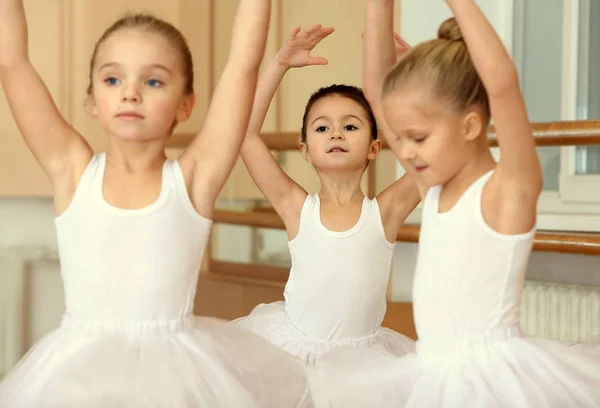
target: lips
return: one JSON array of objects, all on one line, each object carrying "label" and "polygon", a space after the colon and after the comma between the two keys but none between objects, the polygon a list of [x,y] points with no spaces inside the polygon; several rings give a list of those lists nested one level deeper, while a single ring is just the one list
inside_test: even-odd
[{"label": "lips", "polygon": [[126,112],[121,112],[116,115],[116,117],[129,120],[135,120],[144,119],[144,116],[136,112],[128,111],[124,111]]},{"label": "lips", "polygon": [[344,153],[348,151],[340,146],[332,146],[327,152],[327,153],[344,152]]},{"label": "lips", "polygon": [[425,165],[421,165],[423,166],[415,166],[415,170],[419,173],[423,172],[424,171],[429,167]]}]

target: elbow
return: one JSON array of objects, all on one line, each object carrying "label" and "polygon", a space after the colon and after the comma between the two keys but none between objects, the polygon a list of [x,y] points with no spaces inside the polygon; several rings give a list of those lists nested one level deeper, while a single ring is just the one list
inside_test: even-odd
[{"label": "elbow", "polygon": [[251,82],[253,87],[255,86],[258,79],[260,64],[255,65],[246,63],[239,63],[235,60],[229,60],[222,72],[221,78],[226,78],[231,81],[246,82]]},{"label": "elbow", "polygon": [[543,186],[543,170],[541,166],[541,164],[538,159],[536,166],[535,167],[535,171],[532,172],[532,189],[538,193],[538,194],[542,192]]},{"label": "elbow", "polygon": [[536,157],[531,164],[531,168],[527,172],[526,181],[527,179],[527,189],[536,196],[537,196],[542,192],[543,188],[543,170],[538,156],[536,154]]},{"label": "elbow", "polygon": [[252,56],[243,54],[236,56],[232,55],[227,61],[225,69],[228,70],[234,70],[238,72],[242,72],[246,75],[257,75],[259,74],[262,61],[262,55],[259,56],[255,55]]},{"label": "elbow", "polygon": [[486,90],[490,98],[498,98],[507,95],[512,95],[516,92],[520,92],[520,84],[518,74],[514,65],[510,64],[510,67],[501,66],[490,70],[491,75],[489,76],[490,80],[486,86]]},{"label": "elbow", "polygon": [[8,55],[3,55],[0,51],[0,71],[4,72],[18,69],[30,63],[27,53],[19,54],[10,56]]}]

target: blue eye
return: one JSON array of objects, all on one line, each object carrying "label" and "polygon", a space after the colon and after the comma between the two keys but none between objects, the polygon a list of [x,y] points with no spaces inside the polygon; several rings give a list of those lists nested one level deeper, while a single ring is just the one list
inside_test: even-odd
[{"label": "blue eye", "polygon": [[151,87],[159,87],[163,85],[164,84],[160,81],[155,79],[150,79],[145,83]]},{"label": "blue eye", "polygon": [[356,126],[352,125],[347,125],[343,128],[348,131],[353,131],[359,129]]},{"label": "blue eye", "polygon": [[109,77],[104,80],[105,83],[110,86],[118,85],[120,83],[119,79],[118,79],[114,77]]},{"label": "blue eye", "polygon": [[316,128],[316,131],[319,132],[324,132],[328,129],[327,128],[326,126],[320,126]]}]

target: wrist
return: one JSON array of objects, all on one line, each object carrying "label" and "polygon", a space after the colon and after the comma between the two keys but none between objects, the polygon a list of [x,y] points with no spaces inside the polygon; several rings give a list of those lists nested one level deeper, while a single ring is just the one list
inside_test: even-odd
[{"label": "wrist", "polygon": [[273,62],[278,68],[286,71],[292,68],[291,64],[280,57],[280,53],[278,52],[275,56],[273,60]]}]

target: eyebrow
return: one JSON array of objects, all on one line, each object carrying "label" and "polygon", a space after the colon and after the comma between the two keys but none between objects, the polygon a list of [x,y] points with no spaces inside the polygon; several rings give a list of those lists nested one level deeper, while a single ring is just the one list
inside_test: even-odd
[{"label": "eyebrow", "polygon": [[[170,69],[163,65],[159,64],[152,64],[145,67],[143,68],[147,69],[151,69],[149,70],[156,69],[161,70],[166,72],[169,74],[173,73]],[[106,63],[99,67],[98,71],[108,68],[117,68],[122,66],[123,65],[115,62],[108,62],[110,63]]]},{"label": "eyebrow", "polygon": [[399,132],[398,133],[407,136],[405,137],[413,138],[426,135],[427,132],[422,130],[416,130],[412,128],[408,128],[410,129],[406,129]]},{"label": "eyebrow", "polygon": [[[360,118],[354,115],[346,115],[342,117],[344,118],[343,119],[353,118],[357,120],[362,124],[364,123]],[[329,119],[329,117],[327,116],[320,116],[311,121],[310,125],[314,124],[317,120],[324,119]]]}]

